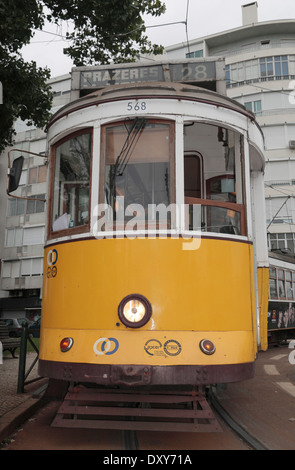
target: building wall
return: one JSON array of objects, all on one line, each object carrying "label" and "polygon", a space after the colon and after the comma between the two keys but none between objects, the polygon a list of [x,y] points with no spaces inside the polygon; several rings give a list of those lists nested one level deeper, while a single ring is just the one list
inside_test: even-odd
[{"label": "building wall", "polygon": [[[167,59],[179,59],[185,57],[201,57],[220,56],[225,58],[227,83],[227,95],[243,104],[255,114],[264,134],[265,140],[265,157],[266,161],[265,176],[265,190],[267,218],[266,223],[269,241],[269,248],[288,248],[295,252],[295,204],[294,200],[295,188],[295,69],[295,19],[258,23],[257,18],[257,1],[243,7],[246,12],[243,16],[245,23],[236,29],[193,40],[189,44],[180,44],[167,48]],[[252,10],[247,16],[247,6]]]},{"label": "building wall", "polygon": [[[19,149],[11,153],[11,162],[22,154],[25,158],[19,188],[12,194],[24,199],[9,198],[6,193],[8,160],[7,154],[8,150],[1,155],[0,162],[0,215],[2,223],[0,229],[0,251],[1,267],[0,290],[0,318],[25,317],[32,319],[40,313],[43,276],[43,254],[45,235],[45,217],[47,190],[46,133],[42,130],[27,126],[25,122],[17,121],[15,127],[17,133],[13,149]],[[49,81],[54,93],[52,112],[54,112],[70,100],[70,75],[55,78]],[[31,152],[40,156],[24,153],[24,151]]]}]

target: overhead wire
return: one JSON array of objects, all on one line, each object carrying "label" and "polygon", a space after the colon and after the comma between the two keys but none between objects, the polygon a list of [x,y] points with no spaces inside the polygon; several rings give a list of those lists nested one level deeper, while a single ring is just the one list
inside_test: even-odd
[{"label": "overhead wire", "polygon": [[187,0],[186,18],[185,24],[186,30],[187,47],[188,53],[190,56],[190,48],[188,34],[188,23],[189,7],[189,0]]},{"label": "overhead wire", "polygon": [[[188,35],[188,27],[189,5],[189,0],[187,0],[186,15],[186,19],[183,21],[170,22],[161,24],[149,25],[143,25],[139,27],[124,33],[119,33],[115,35],[121,37],[122,37],[130,34],[137,31],[141,30],[168,26],[180,24],[184,24],[186,28],[186,39],[188,51],[189,53],[190,49]],[[72,40],[75,41],[75,37],[70,39],[69,38],[60,33],[56,33],[42,29],[38,28],[39,29],[35,29],[35,31],[43,32],[44,33],[54,35],[59,37],[66,41]],[[111,35],[107,37],[111,37],[114,35]]]}]

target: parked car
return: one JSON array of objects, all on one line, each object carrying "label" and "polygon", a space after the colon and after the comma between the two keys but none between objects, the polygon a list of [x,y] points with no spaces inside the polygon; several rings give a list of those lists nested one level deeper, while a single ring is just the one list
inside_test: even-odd
[{"label": "parked car", "polygon": [[30,322],[28,319],[24,318],[11,318],[9,319],[2,319],[8,327],[10,337],[20,337],[21,335],[22,325],[23,327],[24,323],[30,324]]},{"label": "parked car", "polygon": [[39,338],[40,338],[40,317],[39,319],[29,325],[28,330],[29,334],[34,337]]}]

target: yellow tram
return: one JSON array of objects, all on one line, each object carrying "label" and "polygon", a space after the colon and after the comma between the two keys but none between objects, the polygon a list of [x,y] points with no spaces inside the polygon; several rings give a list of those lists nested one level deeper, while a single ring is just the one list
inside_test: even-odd
[{"label": "yellow tram", "polygon": [[39,366],[40,375],[71,382],[99,386],[208,385],[244,380],[253,376],[257,350],[267,348],[267,312],[268,266],[265,230],[263,176],[264,169],[263,137],[253,115],[241,105],[218,93],[187,84],[154,82],[111,86],[101,89],[68,104],[55,114],[48,126],[49,161],[50,165],[47,236],[45,247],[43,296]]}]

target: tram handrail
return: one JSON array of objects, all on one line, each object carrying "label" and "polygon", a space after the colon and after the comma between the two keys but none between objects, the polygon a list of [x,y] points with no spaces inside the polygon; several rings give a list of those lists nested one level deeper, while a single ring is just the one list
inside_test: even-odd
[{"label": "tram handrail", "polygon": [[242,204],[232,203],[234,202],[221,201],[205,199],[192,197],[185,197],[185,204],[192,205],[198,205],[205,206],[218,207],[234,211],[239,213],[240,215],[241,231],[241,235],[246,235],[245,211],[245,206]]}]

